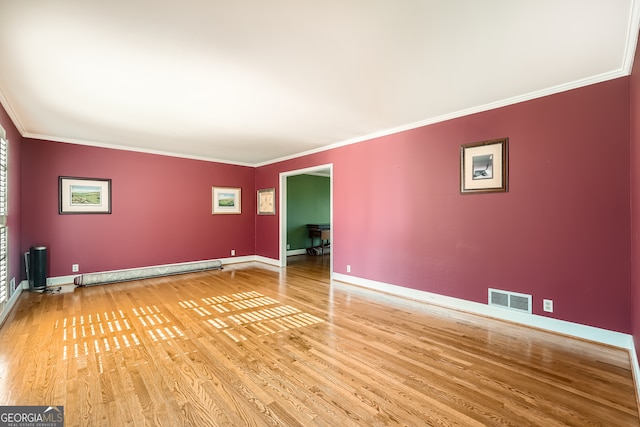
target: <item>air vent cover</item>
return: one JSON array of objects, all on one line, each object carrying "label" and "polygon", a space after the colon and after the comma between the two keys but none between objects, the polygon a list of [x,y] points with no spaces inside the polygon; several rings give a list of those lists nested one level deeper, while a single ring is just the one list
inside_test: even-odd
[{"label": "air vent cover", "polygon": [[527,313],[532,313],[532,296],[530,295],[488,288],[488,304],[490,305]]}]

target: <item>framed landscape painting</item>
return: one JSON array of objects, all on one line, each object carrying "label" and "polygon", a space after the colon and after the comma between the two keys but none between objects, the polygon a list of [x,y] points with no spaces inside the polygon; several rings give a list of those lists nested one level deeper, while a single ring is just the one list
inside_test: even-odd
[{"label": "framed landscape painting", "polygon": [[212,187],[212,214],[241,214],[241,188],[217,187]]},{"label": "framed landscape painting", "polygon": [[460,181],[461,187],[460,192],[463,194],[475,193],[504,192],[508,192],[508,138],[500,139],[462,145],[460,149],[460,172],[461,176]]},{"label": "framed landscape painting", "polygon": [[58,184],[59,196],[59,214],[111,214],[111,179],[84,178],[76,177],[68,177],[60,176]]}]

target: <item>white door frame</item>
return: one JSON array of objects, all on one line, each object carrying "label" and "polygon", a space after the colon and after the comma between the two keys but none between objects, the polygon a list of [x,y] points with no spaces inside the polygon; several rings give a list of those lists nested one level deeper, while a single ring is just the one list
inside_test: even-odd
[{"label": "white door frame", "polygon": [[[333,266],[333,176],[333,163],[305,168],[280,173],[279,209],[279,224],[280,230],[279,249],[279,261],[280,267],[285,267],[287,258],[287,196],[287,177],[329,170],[330,186],[330,222],[331,226],[330,235],[330,240],[332,247],[329,254],[330,258],[330,265]],[[331,278],[333,275],[333,268],[331,268]]]}]

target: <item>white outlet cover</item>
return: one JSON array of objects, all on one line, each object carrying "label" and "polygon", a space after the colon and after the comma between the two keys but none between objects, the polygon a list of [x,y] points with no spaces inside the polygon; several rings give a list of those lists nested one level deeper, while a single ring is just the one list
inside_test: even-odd
[{"label": "white outlet cover", "polygon": [[543,310],[546,312],[553,312],[553,300],[549,300],[545,299],[544,301],[543,299]]}]

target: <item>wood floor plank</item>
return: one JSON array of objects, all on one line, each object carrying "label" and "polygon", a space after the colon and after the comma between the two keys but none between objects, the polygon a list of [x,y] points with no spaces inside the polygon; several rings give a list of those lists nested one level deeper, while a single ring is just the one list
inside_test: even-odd
[{"label": "wood floor plank", "polygon": [[24,293],[0,331],[0,405],[65,405],[66,425],[179,426],[442,426],[569,425],[640,426],[631,366],[628,351],[346,285],[329,280],[328,260],[302,256],[293,258],[284,270],[259,263],[238,264],[214,271],[76,289],[73,293],[50,294]]}]

